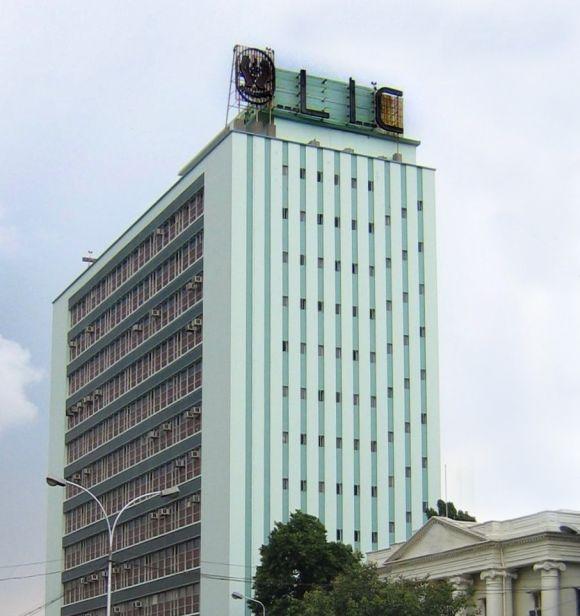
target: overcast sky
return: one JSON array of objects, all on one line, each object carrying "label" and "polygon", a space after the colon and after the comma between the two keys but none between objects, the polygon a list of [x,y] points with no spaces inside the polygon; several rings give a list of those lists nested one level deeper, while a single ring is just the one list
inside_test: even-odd
[{"label": "overcast sky", "polygon": [[[580,12],[577,1],[365,1],[224,2],[74,1],[33,2],[0,0],[0,426],[0,578],[39,573],[40,567],[5,567],[13,564],[45,560],[44,478],[46,465],[51,301],[83,268],[81,258],[89,248],[98,254],[175,180],[177,172],[224,124],[232,46],[237,42],[275,48],[277,65],[369,85],[371,81],[404,89],[406,100],[406,133],[422,140],[417,161],[437,168],[442,459],[448,468],[448,497],[483,520],[507,518],[549,508],[580,509],[580,360],[580,151]],[[3,613],[18,616],[43,602],[43,577],[0,582]]]}]

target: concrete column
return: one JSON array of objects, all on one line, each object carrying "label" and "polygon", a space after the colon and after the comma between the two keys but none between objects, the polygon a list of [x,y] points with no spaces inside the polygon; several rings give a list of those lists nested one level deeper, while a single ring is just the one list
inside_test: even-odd
[{"label": "concrete column", "polygon": [[489,569],[480,574],[481,579],[486,582],[486,616],[513,616],[513,602],[512,581],[518,576],[515,573],[501,569]]},{"label": "concrete column", "polygon": [[545,561],[534,565],[533,570],[541,572],[541,602],[542,616],[560,616],[560,573],[566,569],[566,565],[561,562],[549,561]]},{"label": "concrete column", "polygon": [[[449,579],[449,582],[453,585],[455,589],[453,593],[454,597],[468,593],[473,585],[473,579],[469,576],[457,576]],[[464,609],[458,612],[456,616],[467,616],[467,611]]]}]

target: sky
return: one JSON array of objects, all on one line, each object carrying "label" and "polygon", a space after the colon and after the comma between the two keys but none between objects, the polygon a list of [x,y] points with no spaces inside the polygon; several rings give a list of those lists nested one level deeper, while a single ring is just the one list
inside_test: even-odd
[{"label": "sky", "polygon": [[84,267],[80,259],[90,249],[97,255],[176,180],[177,171],[224,126],[232,47],[236,43],[275,48],[277,65],[368,85],[373,81],[405,90],[405,133],[422,141],[417,161],[437,168],[437,216],[442,460],[447,469],[447,497],[482,520],[507,518],[547,509],[580,509],[580,363],[577,356],[580,348],[580,148],[580,7],[576,1],[381,1],[351,2],[340,0],[150,2],[98,0],[37,2],[2,0],[0,8],[0,488],[0,594],[5,614],[23,616],[44,602],[42,575],[16,581],[2,578],[42,574],[44,565],[14,566],[45,560],[45,477],[47,461],[51,301]]}]

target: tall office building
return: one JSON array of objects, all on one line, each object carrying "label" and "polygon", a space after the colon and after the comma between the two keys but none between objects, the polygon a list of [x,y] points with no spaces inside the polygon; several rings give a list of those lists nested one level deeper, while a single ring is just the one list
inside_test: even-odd
[{"label": "tall office building", "polygon": [[[130,616],[241,615],[245,604],[230,597],[232,591],[251,594],[250,580],[272,526],[298,508],[321,518],[331,539],[346,542],[365,552],[406,538],[423,523],[425,507],[439,497],[439,446],[434,171],[415,162],[418,143],[402,134],[402,92],[389,88],[373,89],[275,68],[271,51],[236,49],[234,94],[246,106],[180,173],[179,180],[54,301],[50,472],[86,487],[101,499],[109,516],[137,495],[178,485],[181,493],[170,501],[154,496],[124,512],[115,537],[113,612]],[[63,558],[63,575],[47,578],[47,601],[63,596],[48,607],[47,615],[105,615],[107,535],[97,504],[85,493],[71,487],[49,490],[48,560]]]}]

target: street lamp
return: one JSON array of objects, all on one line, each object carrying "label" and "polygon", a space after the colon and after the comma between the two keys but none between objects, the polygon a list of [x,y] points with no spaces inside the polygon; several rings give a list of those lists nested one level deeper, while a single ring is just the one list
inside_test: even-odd
[{"label": "street lamp", "polygon": [[234,599],[240,600],[244,600],[256,603],[260,605],[262,609],[263,616],[266,616],[266,610],[264,604],[258,600],[248,597],[239,592],[235,591],[231,593],[231,597]]},{"label": "street lamp", "polygon": [[118,522],[121,516],[127,509],[141,501],[155,496],[168,497],[173,497],[179,495],[179,487],[175,486],[162,490],[147,493],[136,497],[123,506],[119,512],[115,516],[112,525],[110,522],[109,517],[103,505],[96,495],[86,488],[80,485],[65,479],[61,479],[49,476],[46,479],[47,484],[52,487],[65,487],[68,485],[73,486],[88,494],[97,504],[102,512],[106,523],[109,536],[108,557],[107,588],[107,593],[106,616],[111,616],[112,584],[113,549],[114,533]]}]

